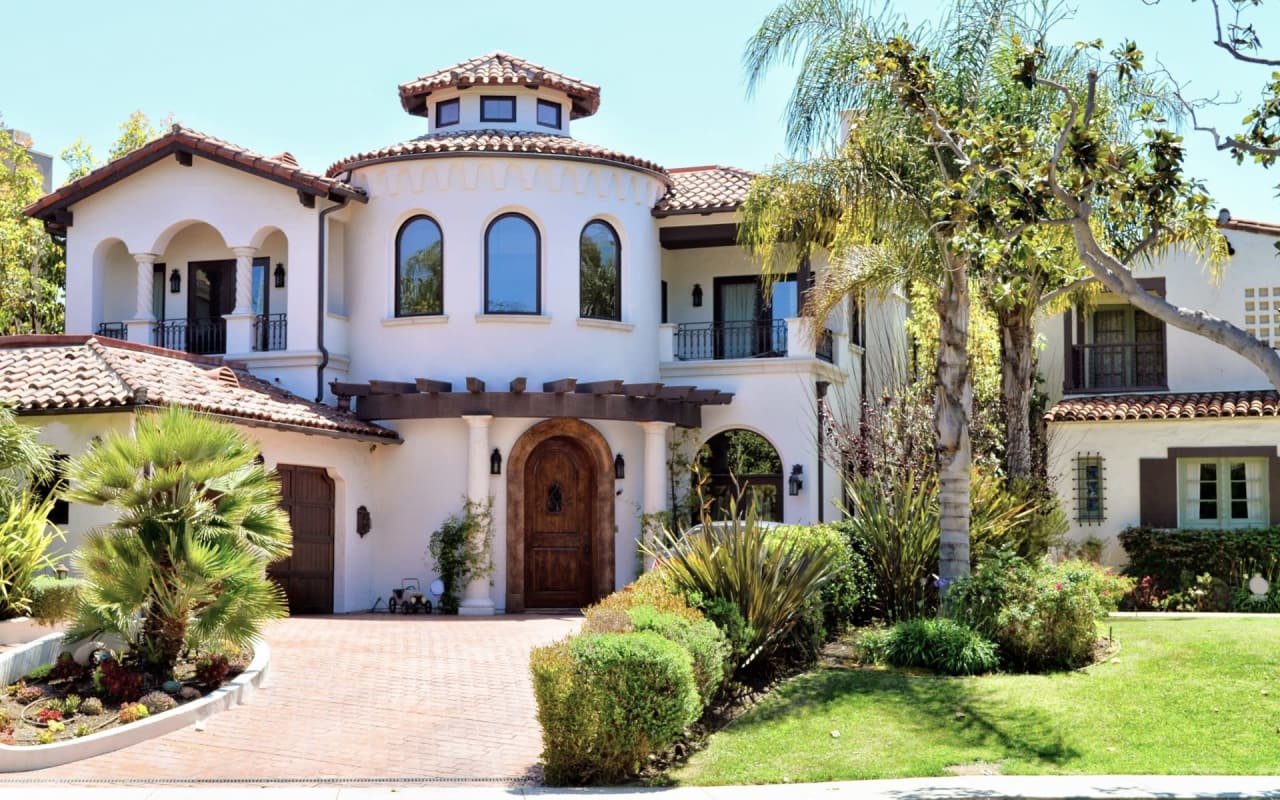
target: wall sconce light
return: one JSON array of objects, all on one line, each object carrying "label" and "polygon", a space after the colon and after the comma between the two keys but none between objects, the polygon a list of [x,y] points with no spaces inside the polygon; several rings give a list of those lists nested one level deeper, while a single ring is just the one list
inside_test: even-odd
[{"label": "wall sconce light", "polygon": [[703,304],[703,290],[699,283],[695,283],[692,290],[692,303],[693,307],[701,307]]},{"label": "wall sconce light", "polygon": [[357,508],[356,513],[356,530],[361,539],[371,531],[371,514],[367,507],[362,505]]},{"label": "wall sconce light", "polygon": [[283,263],[277,263],[273,272],[275,288],[281,288],[285,287],[285,269]]},{"label": "wall sconce light", "polygon": [[68,567],[60,563],[54,567],[56,577],[59,581],[67,578],[69,574]]},{"label": "wall sconce light", "polygon": [[615,458],[614,463],[614,468],[615,478],[620,480],[625,478],[625,461],[622,454],[618,453]]},{"label": "wall sconce light", "polygon": [[497,448],[494,448],[490,457],[490,475],[501,475],[502,469],[502,458],[500,452]]},{"label": "wall sconce light", "polygon": [[799,464],[794,464],[788,480],[789,496],[797,496],[803,487],[803,466]]},{"label": "wall sconce light", "polygon": [[174,268],[171,272],[169,278],[170,293],[180,293],[181,289],[181,276],[178,269]]}]

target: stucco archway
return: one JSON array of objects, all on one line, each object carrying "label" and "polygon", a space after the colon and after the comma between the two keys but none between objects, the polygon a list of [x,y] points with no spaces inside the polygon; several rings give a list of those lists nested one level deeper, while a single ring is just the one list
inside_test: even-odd
[{"label": "stucco archway", "polygon": [[506,608],[509,613],[525,612],[525,505],[526,467],[529,457],[538,445],[554,437],[569,437],[584,448],[595,471],[595,496],[593,500],[591,542],[593,601],[613,592],[615,577],[615,527],[613,453],[601,433],[591,425],[575,418],[553,418],[538,423],[527,430],[513,446],[507,462],[507,567]]}]

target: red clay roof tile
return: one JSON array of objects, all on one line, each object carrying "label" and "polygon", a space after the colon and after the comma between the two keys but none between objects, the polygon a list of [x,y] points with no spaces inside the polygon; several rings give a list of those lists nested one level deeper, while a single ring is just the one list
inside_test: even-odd
[{"label": "red clay roof tile", "polygon": [[657,163],[626,155],[607,148],[582,142],[566,136],[536,132],[493,130],[479,130],[454,134],[431,134],[401,143],[353,155],[339,161],[329,167],[326,174],[333,176],[358,167],[399,157],[475,152],[506,154],[562,156],[605,160],[657,173],[666,178],[667,172]]},{"label": "red clay roof tile", "polygon": [[249,373],[241,366],[215,357],[201,356],[92,336],[0,336],[0,401],[14,406],[18,411],[126,408],[143,405],[178,405],[212,414],[278,426],[312,429],[317,433],[341,434],[383,440],[398,440],[396,432],[358,419],[338,409],[306,400]]},{"label": "red clay roof tile", "polygon": [[670,169],[670,174],[673,184],[667,194],[655,205],[654,215],[658,217],[684,213],[704,213],[712,211],[733,211],[739,209],[748,192],[756,174],[738,168],[722,166],[701,166]]},{"label": "red clay roof tile", "polygon": [[1064,399],[1049,409],[1044,416],[1045,422],[1071,422],[1158,419],[1181,419],[1280,416],[1280,394],[1273,390],[1250,391],[1073,397]]},{"label": "red clay roof tile", "polygon": [[475,85],[504,86],[548,87],[568,94],[572,101],[571,120],[593,115],[598,109],[600,98],[599,87],[545,68],[521,58],[500,51],[496,51],[419,77],[398,87],[403,108],[412,115],[427,116],[426,97],[434,91],[454,87],[462,88]]}]

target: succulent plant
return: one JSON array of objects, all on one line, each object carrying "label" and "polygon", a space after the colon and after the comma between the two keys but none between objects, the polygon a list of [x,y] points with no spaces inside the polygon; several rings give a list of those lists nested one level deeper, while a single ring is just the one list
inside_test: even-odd
[{"label": "succulent plant", "polygon": [[88,697],[81,701],[78,708],[78,712],[87,716],[94,716],[101,715],[105,709],[102,702],[99,698],[93,697]]},{"label": "succulent plant", "polygon": [[45,696],[44,690],[38,686],[27,686],[25,685],[18,689],[15,695],[15,699],[19,704],[28,705],[41,699]]},{"label": "succulent plant", "polygon": [[77,738],[89,735],[93,730],[85,723],[79,723],[72,734]]},{"label": "succulent plant", "polygon": [[177,704],[173,697],[162,691],[152,691],[140,698],[139,702],[146,707],[149,713],[156,714],[175,708]]},{"label": "succulent plant", "polygon": [[74,694],[69,694],[56,704],[63,710],[64,717],[77,713],[82,700],[81,696]]},{"label": "succulent plant", "polygon": [[53,731],[47,729],[39,731],[36,735],[36,739],[39,744],[49,744],[53,743],[55,735]]},{"label": "succulent plant", "polygon": [[144,718],[150,715],[146,706],[141,703],[126,703],[120,706],[118,714],[118,719],[121,724],[127,724]]}]

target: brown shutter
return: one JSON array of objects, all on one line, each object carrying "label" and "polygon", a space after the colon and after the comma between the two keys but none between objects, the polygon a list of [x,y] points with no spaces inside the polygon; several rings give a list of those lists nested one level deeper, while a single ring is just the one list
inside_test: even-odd
[{"label": "brown shutter", "polygon": [[1162,528],[1177,528],[1177,500],[1178,494],[1176,460],[1172,458],[1163,459],[1139,459],[1139,470],[1140,523],[1144,526]]},{"label": "brown shutter", "polygon": [[1274,525],[1280,525],[1280,459],[1274,453],[1268,459],[1268,467],[1270,523]]}]

